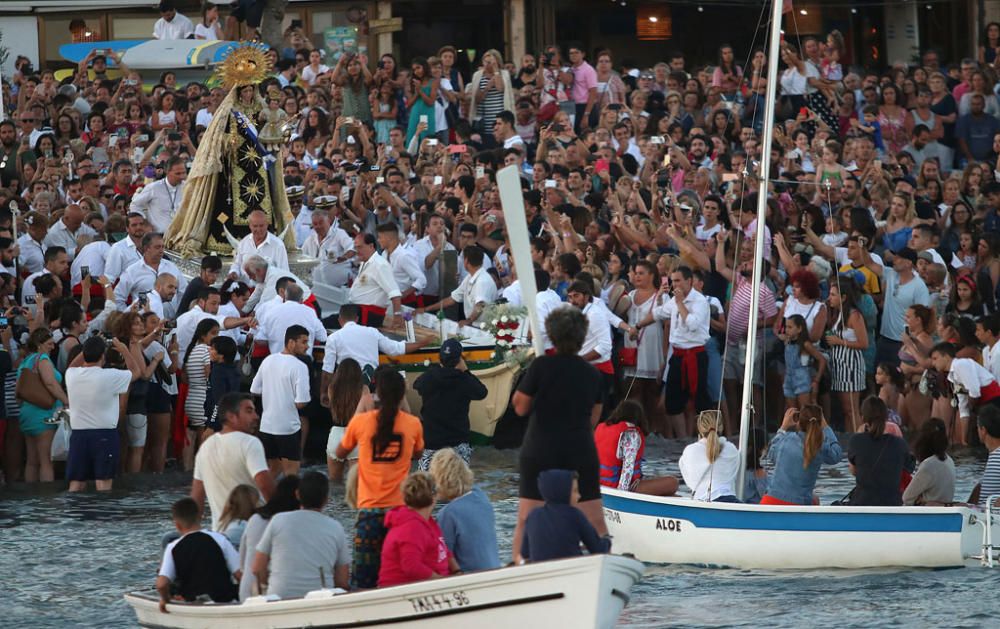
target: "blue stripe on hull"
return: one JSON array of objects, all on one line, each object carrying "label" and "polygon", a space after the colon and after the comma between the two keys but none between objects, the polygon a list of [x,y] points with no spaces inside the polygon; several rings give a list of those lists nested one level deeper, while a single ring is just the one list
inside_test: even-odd
[{"label": "blue stripe on hull", "polygon": [[603,504],[605,508],[629,514],[685,520],[700,528],[751,530],[839,532],[843,531],[862,532],[912,532],[957,533],[962,531],[963,514],[920,514],[916,506],[913,514],[838,512],[833,509],[819,513],[730,510],[660,503],[637,500],[603,494]]}]

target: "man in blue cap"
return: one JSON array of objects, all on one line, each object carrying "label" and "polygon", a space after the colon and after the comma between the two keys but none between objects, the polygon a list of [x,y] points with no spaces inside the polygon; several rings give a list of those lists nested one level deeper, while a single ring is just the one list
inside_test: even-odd
[{"label": "man in blue cap", "polygon": [[456,338],[445,340],[440,349],[440,364],[431,366],[414,381],[413,388],[422,396],[421,418],[424,430],[425,448],[418,465],[420,470],[427,471],[434,452],[439,449],[453,448],[468,464],[471,458],[469,410],[471,401],[484,399],[489,391],[469,370],[462,356],[463,347]]}]

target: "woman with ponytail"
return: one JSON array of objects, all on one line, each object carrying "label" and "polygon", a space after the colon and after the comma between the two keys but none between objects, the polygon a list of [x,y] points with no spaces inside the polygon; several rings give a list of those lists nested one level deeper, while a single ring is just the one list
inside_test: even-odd
[{"label": "woman with ponytail", "polygon": [[860,412],[865,425],[863,431],[853,435],[848,444],[848,458],[851,472],[856,476],[856,485],[850,496],[849,505],[872,506],[902,506],[901,477],[910,457],[909,448],[901,437],[889,433],[886,429],[888,410],[884,401],[871,395],[862,402]]},{"label": "woman with ponytail", "polygon": [[685,483],[692,490],[694,500],[726,502],[738,502],[735,489],[739,467],[739,453],[736,447],[721,434],[724,425],[719,410],[706,410],[699,414],[697,420],[698,441],[685,447],[679,462],[679,467]]},{"label": "woman with ponytail", "polygon": [[827,424],[821,408],[813,404],[809,404],[800,409],[790,408],[785,413],[782,424],[772,441],[765,459],[774,466],[768,493],[761,499],[761,504],[778,505],[807,505],[819,504],[813,493],[821,464],[834,464],[840,461],[843,452],[835,433]]},{"label": "woman with ponytail", "polygon": [[377,586],[382,546],[387,532],[384,522],[385,515],[390,509],[404,504],[400,487],[410,470],[412,460],[419,458],[424,447],[422,424],[418,418],[401,410],[407,385],[402,375],[390,367],[382,366],[375,371],[374,378],[378,409],[356,414],[349,422],[343,438],[334,453],[333,461],[343,464],[350,453],[357,447],[358,455],[357,521],[352,564],[352,588],[370,589]]}]

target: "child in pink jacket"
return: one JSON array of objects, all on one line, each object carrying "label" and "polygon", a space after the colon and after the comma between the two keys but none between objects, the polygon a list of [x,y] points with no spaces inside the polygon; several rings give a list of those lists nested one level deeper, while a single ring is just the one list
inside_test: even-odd
[{"label": "child in pink jacket", "polygon": [[379,587],[397,585],[445,576],[459,571],[458,565],[445,543],[442,532],[431,513],[436,503],[434,483],[430,475],[424,472],[414,472],[404,481],[401,488],[405,505],[393,509],[385,515],[385,524],[388,530],[381,552],[381,563],[378,582]]}]

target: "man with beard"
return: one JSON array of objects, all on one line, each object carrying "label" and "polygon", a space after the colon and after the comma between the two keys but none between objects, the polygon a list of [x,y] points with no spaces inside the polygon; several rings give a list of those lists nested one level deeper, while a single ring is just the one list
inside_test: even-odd
[{"label": "man with beard", "polygon": [[12,187],[12,183],[19,180],[16,160],[16,156],[18,148],[17,137],[17,129],[13,122],[9,120],[5,120],[0,123],[0,186],[5,187]]},{"label": "man with beard", "polygon": [[691,137],[689,145],[689,151],[688,158],[692,165],[695,169],[702,167],[711,169],[713,165],[712,161],[708,155],[709,149],[711,142],[706,136],[698,134]]}]

